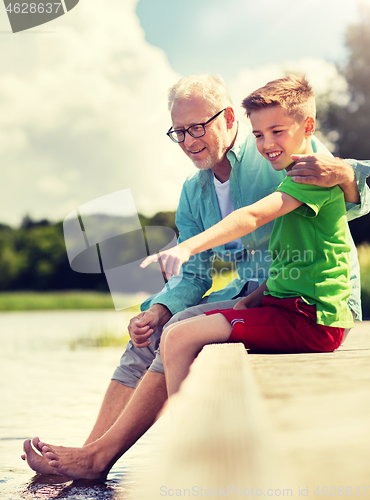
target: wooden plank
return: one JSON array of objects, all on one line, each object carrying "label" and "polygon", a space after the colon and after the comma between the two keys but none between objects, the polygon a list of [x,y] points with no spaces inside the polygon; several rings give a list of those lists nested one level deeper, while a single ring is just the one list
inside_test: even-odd
[{"label": "wooden plank", "polygon": [[[291,473],[296,478],[302,488],[308,488],[310,498],[320,499],[325,486],[329,487],[328,496],[352,496],[363,496],[365,488],[355,490],[355,486],[369,486],[370,472],[370,322],[357,323],[344,344],[335,353],[268,356],[262,355],[250,355],[249,359],[257,382],[270,414],[275,438],[279,451],[285,458]],[[370,487],[365,497],[370,499]],[[315,491],[322,493],[315,495]]]},{"label": "wooden plank", "polygon": [[174,496],[178,497],[215,496],[237,498],[260,496],[319,499],[324,496],[355,496],[370,498],[370,322],[357,324],[343,345],[336,352],[282,355],[247,355],[242,344],[224,344],[208,346],[200,353],[178,395],[173,398],[170,405],[172,425],[168,438],[145,475],[145,486],[141,476],[135,479],[133,484],[146,487],[133,490],[131,498],[146,500]]},{"label": "wooden plank", "polygon": [[171,399],[170,404],[171,429],[165,444],[155,460],[151,473],[145,473],[145,486],[142,479],[138,478],[144,489],[132,492],[132,498],[143,500],[151,500],[168,496],[226,496],[230,498],[240,497],[243,492],[268,488],[281,478],[274,453],[274,448],[262,402],[252,374],[246,350],[242,344],[219,344],[206,346],[192,365],[190,374],[183,383],[178,394]]}]

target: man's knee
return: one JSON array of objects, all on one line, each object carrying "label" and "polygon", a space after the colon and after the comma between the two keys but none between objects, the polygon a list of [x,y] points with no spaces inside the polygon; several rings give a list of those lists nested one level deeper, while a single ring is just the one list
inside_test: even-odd
[{"label": "man's knee", "polygon": [[111,380],[119,383],[127,387],[134,389],[136,388],[141,378],[138,374],[131,371],[123,368],[119,365],[120,366],[117,366],[114,372],[113,372]]},{"label": "man's knee", "polygon": [[164,374],[164,368],[163,363],[160,352],[160,347],[159,347],[156,352],[156,356],[155,356],[154,360],[148,369],[148,371],[156,373],[159,373]]},{"label": "man's knee", "polygon": [[126,349],[121,358],[120,363],[117,367],[112,376],[112,380],[116,381],[131,388],[135,388],[155,358],[156,354],[155,350],[158,346],[161,332],[160,333],[158,328],[153,334],[153,340],[150,346],[143,348],[136,348],[130,339],[126,346]]}]

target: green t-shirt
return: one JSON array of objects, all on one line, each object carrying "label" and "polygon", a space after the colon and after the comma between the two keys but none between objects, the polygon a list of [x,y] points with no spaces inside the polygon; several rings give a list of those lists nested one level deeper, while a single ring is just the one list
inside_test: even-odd
[{"label": "green t-shirt", "polygon": [[329,326],[348,328],[353,326],[353,318],[347,304],[351,291],[350,278],[350,261],[349,257],[350,247],[348,241],[345,204],[342,190],[338,186],[326,188],[305,184],[295,183],[287,176],[277,189],[290,195],[304,204],[295,210],[275,220],[269,246],[269,252],[272,262],[270,269],[270,276],[267,282],[268,294],[279,298],[302,297],[308,304],[316,304],[317,323]]}]

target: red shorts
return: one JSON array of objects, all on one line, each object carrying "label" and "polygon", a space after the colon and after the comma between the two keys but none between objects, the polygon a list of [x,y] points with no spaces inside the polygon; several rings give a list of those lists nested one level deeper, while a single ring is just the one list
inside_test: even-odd
[{"label": "red shorts", "polygon": [[339,347],[343,339],[344,329],[340,328],[321,325],[316,323],[316,306],[307,304],[300,297],[280,299],[270,296],[264,296],[261,307],[238,310],[231,309],[210,311],[203,314],[209,315],[217,313],[223,314],[233,327],[229,342],[241,342],[251,351],[263,353],[294,353],[317,352],[331,352]]}]

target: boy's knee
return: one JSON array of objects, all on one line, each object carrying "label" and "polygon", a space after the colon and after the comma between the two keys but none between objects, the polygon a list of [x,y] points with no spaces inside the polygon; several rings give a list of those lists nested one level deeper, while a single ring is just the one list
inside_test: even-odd
[{"label": "boy's knee", "polygon": [[164,355],[167,360],[169,356],[177,355],[179,350],[181,350],[181,344],[180,340],[183,334],[186,329],[179,323],[175,323],[175,324],[168,326],[164,331],[162,335],[161,344],[161,351],[162,355]]},{"label": "boy's knee", "polygon": [[162,334],[160,342],[160,347],[161,351],[163,349],[166,342],[166,340],[168,336],[174,325],[169,325],[165,327]]}]

